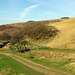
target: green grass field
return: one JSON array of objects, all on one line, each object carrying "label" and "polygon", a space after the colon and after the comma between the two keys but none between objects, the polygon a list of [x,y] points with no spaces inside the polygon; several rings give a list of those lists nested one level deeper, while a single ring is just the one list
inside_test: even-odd
[{"label": "green grass field", "polygon": [[17,61],[7,56],[0,54],[0,75],[44,75],[31,69]]},{"label": "green grass field", "polygon": [[[13,55],[18,55],[19,56],[30,60],[36,63],[41,64],[54,69],[61,70],[65,72],[66,72],[70,73],[75,74],[75,50],[61,49],[38,49],[29,51],[24,53],[16,52],[8,50],[4,50],[3,48],[3,52],[10,53],[15,54]],[[1,51],[2,53],[2,50]],[[32,58],[33,57],[35,58]],[[71,59],[73,60],[70,60]]]},{"label": "green grass field", "polygon": [[[75,68],[74,66],[73,68],[74,65],[71,66],[69,65],[75,62],[75,60],[70,60],[72,61],[68,60],[71,58],[74,58],[75,59],[74,56],[75,58],[75,55],[72,56],[74,57],[70,57],[73,55],[70,55],[70,53],[74,53],[75,51],[73,50],[68,51],[70,50],[60,50],[59,52],[59,48],[57,51],[57,49],[51,50],[43,49],[45,50],[42,49],[38,50],[40,49],[36,50],[32,50],[29,52],[24,53],[14,52],[9,52],[11,53],[22,57],[30,60],[36,63],[44,65],[48,67],[60,70],[70,73],[75,74],[75,70],[74,72]],[[49,52],[53,53],[51,54],[50,55],[52,56],[49,57],[48,51]],[[35,58],[30,58],[33,57]],[[62,54],[63,52],[63,56]],[[68,55],[69,54],[69,57]],[[56,55],[56,56],[55,57],[55,55]],[[68,65],[68,66],[67,67],[67,65]]]}]

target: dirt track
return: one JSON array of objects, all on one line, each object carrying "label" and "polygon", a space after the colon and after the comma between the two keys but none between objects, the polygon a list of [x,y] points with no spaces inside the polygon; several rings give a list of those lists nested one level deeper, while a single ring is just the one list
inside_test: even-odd
[{"label": "dirt track", "polygon": [[51,69],[48,67],[35,63],[27,59],[23,58],[19,56],[8,53],[0,53],[1,54],[3,54],[12,58],[25,65],[32,69],[45,75],[73,75],[68,73],[65,72],[52,69]]}]

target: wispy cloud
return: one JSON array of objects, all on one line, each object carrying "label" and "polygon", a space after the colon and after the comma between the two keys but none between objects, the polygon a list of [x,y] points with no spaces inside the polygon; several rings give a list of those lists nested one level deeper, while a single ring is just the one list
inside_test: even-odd
[{"label": "wispy cloud", "polygon": [[20,21],[25,21],[29,19],[27,18],[24,19],[25,16],[34,8],[38,7],[40,5],[33,5],[31,6],[30,6],[24,9],[23,11],[18,18],[14,18],[6,17],[0,17],[0,20],[7,20]]},{"label": "wispy cloud", "polygon": [[38,7],[40,5],[33,5],[31,6],[30,6],[24,9],[20,16],[21,20],[22,19],[34,8]]},{"label": "wispy cloud", "polygon": [[[54,9],[55,10],[60,11],[58,12],[63,12],[68,14],[71,15],[75,15],[74,6],[75,8],[75,0],[67,1],[69,0],[26,0],[33,3],[37,3],[41,5],[50,7]],[[56,11],[55,11],[55,12],[56,12]]]},{"label": "wispy cloud", "polygon": [[6,17],[2,18],[4,17],[0,17],[0,25],[9,24],[19,22],[23,22],[27,20],[27,19],[14,18]]},{"label": "wispy cloud", "polygon": [[[30,6],[24,9],[23,12],[19,15],[20,16],[16,18],[14,17],[15,18],[10,17],[12,18],[8,17],[0,17],[0,25],[5,24],[11,23],[22,22],[29,20],[30,19],[26,18],[24,19],[25,16],[29,13],[30,13],[30,11],[34,8],[38,7],[40,5],[34,5]],[[5,23],[3,21],[4,19]]]},{"label": "wispy cloud", "polygon": [[5,18],[1,17],[0,16],[0,20],[4,19],[5,21],[5,19],[8,20],[26,20],[24,19],[19,18],[15,18],[3,17]]}]

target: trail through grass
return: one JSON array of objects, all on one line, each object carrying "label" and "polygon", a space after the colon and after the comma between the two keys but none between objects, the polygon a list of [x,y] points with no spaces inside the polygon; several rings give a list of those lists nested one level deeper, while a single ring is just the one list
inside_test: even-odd
[{"label": "trail through grass", "polygon": [[[44,65],[48,67],[56,69],[65,71],[66,72],[75,74],[74,70],[73,72],[74,68],[72,70],[72,67],[71,67],[67,68],[69,67],[65,65],[68,65],[74,62],[74,58],[75,54],[74,56],[72,52],[70,49],[71,53],[69,52],[66,51],[68,50],[62,50],[64,51],[60,50],[62,51],[56,50],[55,49],[52,53],[52,50],[47,51],[49,50],[43,50],[39,49],[41,50],[34,50],[24,53],[11,52],[11,53],[22,57],[30,60],[36,63]],[[69,69],[71,68],[71,70]],[[58,51],[59,51],[59,52],[58,53]],[[62,52],[63,52],[63,53],[62,54]],[[68,57],[68,55],[69,55],[69,56]],[[73,57],[72,58],[72,56],[73,56]],[[32,59],[32,57],[33,57],[33,58]],[[70,60],[71,59],[73,60]]]},{"label": "trail through grass", "polygon": [[44,75],[31,69],[17,61],[9,57],[2,54],[0,54],[0,74],[3,75]]}]

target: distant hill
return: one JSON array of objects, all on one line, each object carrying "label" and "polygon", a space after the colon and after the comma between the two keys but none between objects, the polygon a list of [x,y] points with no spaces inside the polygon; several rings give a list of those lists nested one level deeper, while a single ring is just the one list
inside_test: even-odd
[{"label": "distant hill", "polygon": [[[35,40],[34,44],[36,42],[37,43],[37,42],[43,43],[44,41],[52,37],[54,37],[57,34],[58,30],[54,27],[53,26],[48,26],[48,24],[53,24],[54,23],[60,22],[63,21],[64,19],[56,19],[56,20],[44,20],[44,21],[29,21],[24,23],[16,23],[16,24],[12,25],[16,27],[18,25],[20,26],[20,25],[24,27],[22,29],[20,29],[18,33],[16,33],[12,38],[11,43],[14,44],[22,41],[22,40],[26,39],[26,37],[29,38],[29,41],[31,39],[31,42],[33,40],[34,41]],[[37,42],[36,41],[37,41]],[[40,45],[40,44],[39,45]]]},{"label": "distant hill", "polygon": [[57,28],[59,30],[58,34],[54,37],[52,41],[47,41],[49,42],[45,43],[46,46],[52,48],[60,48],[71,49],[75,49],[75,18],[70,18],[70,19],[57,23],[50,25],[49,23],[49,26],[53,26]]},{"label": "distant hill", "polygon": [[35,44],[40,46],[44,46],[52,48],[60,48],[71,49],[75,49],[75,18],[71,18],[67,19],[60,19],[52,20],[36,21],[30,21],[22,23],[15,23],[11,24],[3,25],[0,26],[0,32],[1,34],[4,33],[4,32],[9,34],[12,35],[11,40],[10,38],[10,43],[13,45],[18,43],[19,44],[26,44],[27,42],[31,44],[32,46],[32,44],[35,45]]},{"label": "distant hill", "polygon": [[24,28],[32,25],[36,25],[37,23],[41,23],[46,25],[47,24],[49,23],[52,24],[54,23],[64,21],[61,19],[57,19],[55,20],[51,20],[39,21],[30,21],[22,23],[16,23],[3,25],[0,25],[0,31],[1,35],[3,33],[8,33],[12,35],[12,34],[16,33],[22,29]]}]

